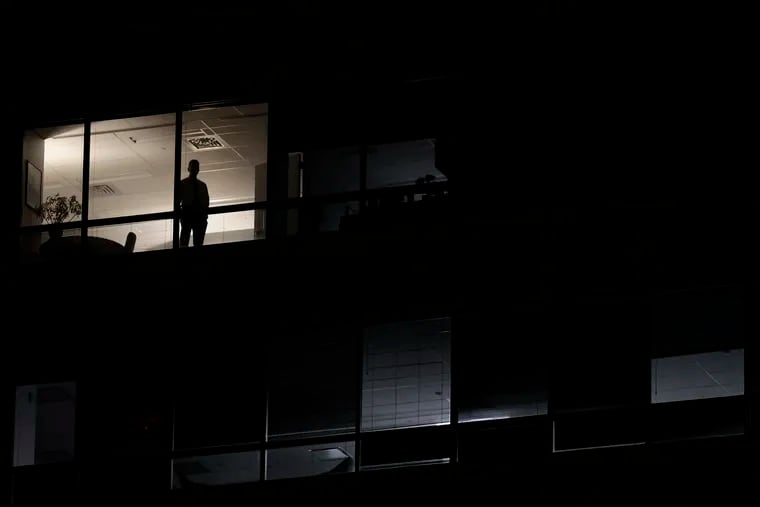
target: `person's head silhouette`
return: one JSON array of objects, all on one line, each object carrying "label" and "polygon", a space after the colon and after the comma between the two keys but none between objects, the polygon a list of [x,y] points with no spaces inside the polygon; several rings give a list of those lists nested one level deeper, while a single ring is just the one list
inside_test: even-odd
[{"label": "person's head silhouette", "polygon": [[193,159],[189,161],[188,166],[188,172],[190,173],[191,177],[197,177],[197,176],[199,172],[199,161],[195,159]]}]

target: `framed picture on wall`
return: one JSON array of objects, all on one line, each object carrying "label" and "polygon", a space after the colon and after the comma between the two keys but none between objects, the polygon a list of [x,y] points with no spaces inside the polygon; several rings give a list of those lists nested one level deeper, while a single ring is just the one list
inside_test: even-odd
[{"label": "framed picture on wall", "polygon": [[41,205],[42,187],[42,171],[27,159],[26,164],[25,204],[29,207],[35,210],[39,209]]}]

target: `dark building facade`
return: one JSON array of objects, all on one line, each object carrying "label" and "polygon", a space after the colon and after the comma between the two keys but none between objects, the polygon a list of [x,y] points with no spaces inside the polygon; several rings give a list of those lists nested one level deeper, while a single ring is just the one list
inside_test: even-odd
[{"label": "dark building facade", "polygon": [[[12,504],[135,502],[178,505],[229,505],[292,498],[302,501],[453,501],[456,496],[542,504],[700,501],[733,504],[750,494],[751,412],[757,386],[746,359],[752,357],[751,335],[757,201],[744,178],[735,178],[741,139],[724,114],[735,63],[684,21],[698,19],[717,27],[723,13],[684,9],[634,11],[576,2],[548,2],[477,14],[434,5],[319,8],[286,1],[282,7],[195,9],[87,21],[66,11],[39,43],[50,52],[62,36],[80,57],[49,63],[48,72],[30,73],[30,57],[13,74],[53,75],[19,88],[9,124],[6,260],[3,496]],[[205,243],[199,247],[179,247],[181,183],[190,160],[198,160],[211,197]],[[55,196],[75,197],[81,208],[58,224],[37,211]],[[111,49],[101,63],[88,48],[94,43]]]}]

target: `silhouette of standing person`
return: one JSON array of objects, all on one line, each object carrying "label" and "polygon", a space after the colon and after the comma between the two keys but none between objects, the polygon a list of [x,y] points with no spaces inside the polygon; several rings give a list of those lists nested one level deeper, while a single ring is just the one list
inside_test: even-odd
[{"label": "silhouette of standing person", "polygon": [[188,168],[189,176],[181,181],[181,222],[180,247],[189,246],[191,231],[193,238],[193,246],[202,246],[207,226],[209,199],[207,185],[197,177],[199,172],[199,161],[194,159],[189,161]]}]

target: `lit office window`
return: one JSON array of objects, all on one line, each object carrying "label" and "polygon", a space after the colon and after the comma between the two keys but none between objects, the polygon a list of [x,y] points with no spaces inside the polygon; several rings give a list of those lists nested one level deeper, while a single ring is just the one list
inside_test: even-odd
[{"label": "lit office window", "polygon": [[208,186],[211,207],[266,200],[267,143],[268,139],[268,104],[264,103],[198,109],[184,112],[182,130],[182,179],[188,176],[187,169],[189,161],[194,159],[199,161],[200,168],[199,179],[203,180]]},{"label": "lit office window", "polygon": [[156,250],[171,249],[172,245],[173,224],[172,220],[156,220],[150,221],[138,222],[108,226],[92,227],[87,230],[89,236],[108,240],[101,243],[93,242],[92,246],[95,251],[100,247],[106,252],[111,251],[118,252],[120,247],[129,252],[140,252]]},{"label": "lit office window", "polygon": [[[82,202],[82,187],[84,140],[84,126],[80,124],[68,125],[28,130],[24,132],[23,144],[21,225],[28,226],[82,220],[77,208]],[[36,233],[24,234],[21,239],[21,249],[27,253],[38,253],[41,245],[47,241],[46,233]],[[50,199],[65,198],[67,206],[63,209]],[[40,208],[49,203],[49,213],[40,213]],[[74,197],[74,206],[68,206]]]},{"label": "lit office window", "polygon": [[651,403],[658,403],[744,395],[744,348],[722,351],[669,357],[651,359]]},{"label": "lit office window", "polygon": [[[42,217],[35,212],[47,198],[56,194],[67,197],[76,196],[78,202],[82,202],[82,185],[84,138],[84,126],[80,124],[69,125],[28,130],[24,132],[23,149],[23,209],[21,225],[35,225],[43,223]],[[69,216],[61,218],[67,221],[78,217]]]},{"label": "lit office window", "polygon": [[204,243],[205,245],[226,243],[242,241],[247,241],[264,238],[264,226],[263,222],[257,226],[256,215],[264,214],[266,210],[248,210],[244,211],[209,215],[207,228]]},{"label": "lit office window", "polygon": [[355,441],[343,441],[341,442],[280,448],[267,451],[267,469],[266,476],[267,480],[347,473],[355,471]]},{"label": "lit office window", "polygon": [[217,454],[179,458],[173,459],[172,489],[200,489],[204,487],[257,482],[260,478],[260,451],[255,451]]},{"label": "lit office window", "polygon": [[20,386],[16,388],[16,400],[14,424],[14,451],[13,462],[14,466],[34,465],[74,460],[75,436],[76,386],[72,381],[64,383],[42,384]]},{"label": "lit office window", "polygon": [[354,340],[337,336],[308,337],[283,339],[270,356],[269,397],[269,413],[268,428],[270,438],[287,438],[323,434],[351,433],[355,431],[357,390],[356,347]]},{"label": "lit office window", "polygon": [[[267,200],[268,103],[262,103],[197,109],[183,112],[181,178],[187,178],[189,160],[198,160],[200,169],[198,178],[207,185],[210,207],[240,204]],[[264,237],[265,223],[265,210],[252,210],[239,212],[209,215],[204,245],[260,239]]]},{"label": "lit office window", "polygon": [[423,425],[446,424],[450,423],[450,318],[439,318],[379,326],[367,329],[364,347],[361,430],[375,430]]},{"label": "lit office window", "polygon": [[92,122],[89,199],[89,218],[93,219],[172,211],[174,198],[175,113],[136,117]]}]

